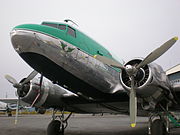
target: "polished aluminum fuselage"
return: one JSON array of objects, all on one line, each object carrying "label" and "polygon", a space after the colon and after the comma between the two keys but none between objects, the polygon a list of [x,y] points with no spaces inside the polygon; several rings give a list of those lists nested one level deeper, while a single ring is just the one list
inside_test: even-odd
[{"label": "polished aluminum fuselage", "polygon": [[[104,93],[112,94],[121,91],[119,92],[124,92],[119,80],[119,72],[117,71],[113,68],[104,64],[82,50],[71,44],[60,39],[55,38],[48,35],[37,32],[25,30],[15,30],[11,32],[11,39],[13,46],[15,49],[19,54],[32,53],[40,55],[47,58],[48,59],[74,76],[86,83],[92,86],[101,92]],[[90,98],[89,95],[86,94],[86,90],[84,90],[84,94],[81,90],[80,92]],[[52,80],[58,83],[59,79],[55,80]],[[37,65],[40,63],[35,63],[33,64]],[[56,78],[62,74],[58,74]],[[71,86],[66,86],[67,88]],[[44,71],[40,71],[38,72],[42,72]],[[47,67],[49,66],[48,64]]]}]

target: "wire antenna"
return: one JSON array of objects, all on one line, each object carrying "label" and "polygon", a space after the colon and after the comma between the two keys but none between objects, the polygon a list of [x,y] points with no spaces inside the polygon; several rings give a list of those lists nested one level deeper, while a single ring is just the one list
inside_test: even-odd
[{"label": "wire antenna", "polygon": [[67,22],[71,22],[75,25],[79,27],[75,22],[69,19],[65,19],[64,22],[69,23]]}]

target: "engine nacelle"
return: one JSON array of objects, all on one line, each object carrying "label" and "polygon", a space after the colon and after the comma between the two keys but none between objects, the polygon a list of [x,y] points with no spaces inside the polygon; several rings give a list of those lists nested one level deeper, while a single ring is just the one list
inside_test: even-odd
[{"label": "engine nacelle", "polygon": [[[170,83],[165,73],[161,67],[161,66],[158,65],[154,63],[153,63],[146,65],[138,70],[135,77],[135,88],[137,95],[138,96],[144,98],[152,97],[153,99],[157,99],[161,96],[163,91],[165,90],[169,91],[170,87]],[[120,75],[120,80],[123,87],[129,92],[131,89],[131,82],[130,78],[124,69]],[[125,64],[125,66],[128,65],[134,66],[139,64],[142,60],[143,59],[133,59]]]},{"label": "engine nacelle", "polygon": [[[59,108],[63,105],[62,98],[63,95],[66,94],[70,95],[70,94],[74,95],[74,94],[69,92],[63,88],[58,86],[58,85],[52,83],[48,81],[43,81],[40,91],[40,80],[36,78],[34,78],[34,79],[27,83],[23,85],[23,86],[19,93],[18,93],[22,101],[23,101],[30,104],[30,105],[34,103],[34,106],[38,108],[48,108],[50,107]],[[38,96],[39,92],[41,94]]]}]

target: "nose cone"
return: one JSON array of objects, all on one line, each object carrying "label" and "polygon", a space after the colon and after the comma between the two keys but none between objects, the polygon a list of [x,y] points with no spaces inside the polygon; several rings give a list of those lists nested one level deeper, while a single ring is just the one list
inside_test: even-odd
[{"label": "nose cone", "polygon": [[33,35],[31,31],[31,33],[27,31],[23,30],[12,30],[10,34],[11,38],[11,41],[14,48],[19,54],[25,51],[30,47],[31,47],[32,44],[34,39],[34,35]]}]

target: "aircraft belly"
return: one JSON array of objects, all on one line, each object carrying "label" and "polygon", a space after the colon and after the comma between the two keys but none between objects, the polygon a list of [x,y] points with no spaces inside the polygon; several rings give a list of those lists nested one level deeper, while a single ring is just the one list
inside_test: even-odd
[{"label": "aircraft belly", "polygon": [[[68,104],[67,108],[66,106],[66,111],[74,112],[79,113],[83,113],[88,114],[92,113],[93,114],[100,113],[104,114],[102,113],[123,114],[129,115],[129,102],[127,101],[123,101],[125,102],[116,102],[100,103],[95,103],[87,104],[89,103],[79,104],[74,104],[70,105]],[[149,112],[144,110],[140,107],[137,111],[137,115],[140,116],[148,116],[149,114]]]},{"label": "aircraft belly", "polygon": [[84,104],[75,104],[67,106],[67,111],[70,111],[78,113],[89,113],[87,114],[92,113],[119,113],[128,114],[128,102],[114,102],[110,103],[106,103],[96,104],[97,103],[91,104],[93,103],[89,104],[88,103]]},{"label": "aircraft belly", "polygon": [[[110,67],[107,66],[95,59],[90,55],[89,55],[78,48],[64,41],[44,34],[31,31],[28,31],[18,30],[11,39],[14,47],[16,51],[20,54],[25,53],[35,53],[43,56],[47,58],[52,61],[59,66],[72,74],[82,80],[91,85],[97,89],[105,93],[114,93],[117,91],[122,90],[122,87],[119,82],[119,73]],[[59,76],[61,75],[56,75]]]}]

